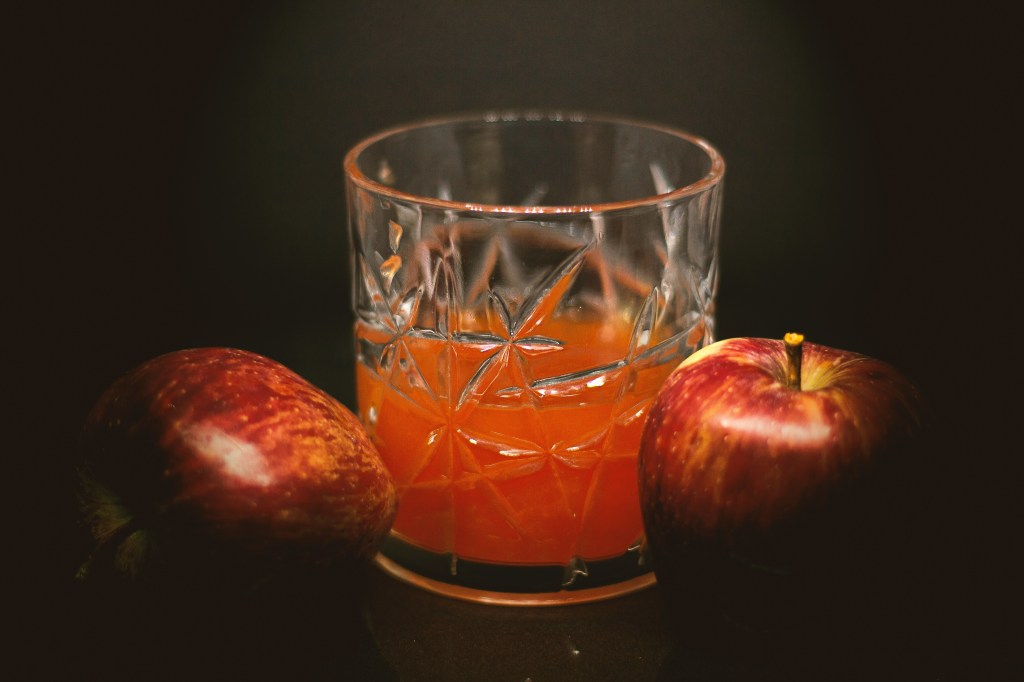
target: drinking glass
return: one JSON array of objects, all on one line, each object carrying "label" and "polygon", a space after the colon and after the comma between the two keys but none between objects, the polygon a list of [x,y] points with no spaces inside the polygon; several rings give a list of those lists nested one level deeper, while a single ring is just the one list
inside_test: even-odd
[{"label": "drinking glass", "polygon": [[637,489],[637,448],[650,401],[663,381],[685,356],[713,340],[719,223],[724,161],[704,139],[667,127],[609,117],[553,112],[499,112],[431,120],[386,130],[359,143],[345,156],[345,171],[352,259],[358,413],[399,488],[399,512],[377,561],[388,572],[415,585],[457,598],[505,604],[564,604],[603,599],[646,587],[655,581],[645,547]]}]

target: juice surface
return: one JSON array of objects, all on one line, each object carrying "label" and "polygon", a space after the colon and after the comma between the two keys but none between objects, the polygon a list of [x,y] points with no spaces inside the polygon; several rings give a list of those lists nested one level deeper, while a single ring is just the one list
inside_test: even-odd
[{"label": "juice surface", "polygon": [[510,333],[486,319],[462,321],[460,333],[445,338],[437,334],[401,335],[361,323],[356,328],[359,342],[382,350],[379,363],[359,362],[356,369],[360,416],[399,486],[400,504],[393,530],[406,541],[436,552],[452,552],[460,558],[511,564],[567,564],[571,558],[598,559],[620,556],[643,537],[637,486],[636,456],[643,423],[654,392],[676,365],[677,356],[669,354],[653,360],[638,358],[639,345],[650,346],[653,339],[641,339],[624,318],[548,320],[541,331]]}]

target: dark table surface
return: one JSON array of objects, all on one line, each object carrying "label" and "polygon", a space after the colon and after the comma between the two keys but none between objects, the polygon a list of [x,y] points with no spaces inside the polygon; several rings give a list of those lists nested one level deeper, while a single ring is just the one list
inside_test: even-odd
[{"label": "dark table surface", "polygon": [[944,630],[942,616],[904,603],[850,633],[811,632],[775,639],[728,632],[709,642],[684,612],[672,606],[660,586],[602,602],[556,607],[516,607],[485,605],[450,599],[402,583],[368,565],[342,589],[320,588],[314,583],[286,593],[146,594],[73,590],[65,615],[64,645],[36,666],[35,674],[57,665],[60,676],[84,679],[220,679],[459,680],[675,680],[768,679],[961,679],[956,643]]}]

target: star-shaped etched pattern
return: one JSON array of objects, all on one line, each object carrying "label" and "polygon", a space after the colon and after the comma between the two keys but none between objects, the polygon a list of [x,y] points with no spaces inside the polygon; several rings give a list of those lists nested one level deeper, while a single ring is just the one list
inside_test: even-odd
[{"label": "star-shaped etched pattern", "polygon": [[[635,460],[643,420],[652,395],[683,354],[706,340],[706,315],[700,304],[683,316],[671,309],[680,294],[706,302],[687,280],[694,271],[670,267],[671,245],[653,245],[662,279],[648,284],[606,252],[598,228],[577,236],[519,224],[481,227],[462,223],[424,236],[421,224],[415,244],[403,250],[403,228],[396,223],[391,228],[388,257],[360,255],[358,261],[368,306],[358,325],[360,413],[398,484],[401,500],[394,532],[425,548],[475,560],[504,563],[558,564],[566,567],[566,583],[587,570],[585,560],[617,556],[638,545],[642,533],[636,487]],[[531,252],[543,252],[547,261],[531,268]],[[466,261],[483,264],[465,273]]]}]

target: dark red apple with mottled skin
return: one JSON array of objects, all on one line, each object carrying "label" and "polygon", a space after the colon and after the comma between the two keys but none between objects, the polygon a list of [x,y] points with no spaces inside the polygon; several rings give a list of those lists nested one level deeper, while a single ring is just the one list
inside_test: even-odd
[{"label": "dark red apple with mottled skin", "polygon": [[692,354],[669,376],[652,405],[639,450],[639,486],[646,533],[659,583],[695,622],[724,624],[758,632],[801,626],[814,628],[826,618],[842,619],[850,606],[863,605],[885,578],[894,550],[900,543],[900,501],[914,483],[908,478],[910,453],[921,426],[922,400],[914,385],[894,367],[870,357],[804,342],[802,335],[788,334],[785,340],[737,338],[720,341]]},{"label": "dark red apple with mottled skin", "polygon": [[88,417],[82,438],[81,497],[83,515],[96,544],[78,574],[82,579],[97,575],[200,580],[208,578],[255,584],[275,571],[331,566],[371,557],[391,526],[397,506],[394,483],[357,418],[340,403],[281,364],[251,352],[227,348],[204,348],[170,353],[148,361],[119,379],[103,394]]}]

